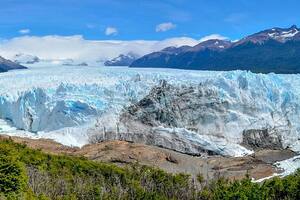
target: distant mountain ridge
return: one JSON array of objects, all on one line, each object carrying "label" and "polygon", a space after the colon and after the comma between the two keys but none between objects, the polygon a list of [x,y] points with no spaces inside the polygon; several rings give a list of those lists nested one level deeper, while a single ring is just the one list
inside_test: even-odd
[{"label": "distant mountain ridge", "polygon": [[17,69],[26,69],[26,67],[11,61],[3,58],[3,57],[0,56],[0,73],[2,72],[6,72],[10,70]]},{"label": "distant mountain ridge", "polygon": [[108,60],[103,64],[106,66],[127,66],[131,65],[133,61],[134,61],[138,58],[141,57],[133,53],[128,53],[127,55],[121,54],[117,57],[110,60]]},{"label": "distant mountain ridge", "polygon": [[32,64],[40,62],[40,61],[39,57],[31,55],[20,53],[19,53],[15,55],[13,59],[14,62],[20,64]]},{"label": "distant mountain ridge", "polygon": [[215,39],[202,42],[193,47],[186,46],[178,47],[169,47],[157,52],[146,55],[134,61],[131,65],[131,67],[152,67],[188,69],[197,70],[218,70],[222,71],[231,70],[249,70],[253,72],[270,73],[268,72],[283,73],[300,73],[300,29],[294,25],[289,28],[274,28],[265,30],[246,37],[238,41],[234,42],[223,40],[219,40]]}]

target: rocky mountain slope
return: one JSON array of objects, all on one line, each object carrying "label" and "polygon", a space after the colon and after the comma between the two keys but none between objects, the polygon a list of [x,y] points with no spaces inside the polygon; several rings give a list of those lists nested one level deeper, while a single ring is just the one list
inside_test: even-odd
[{"label": "rocky mountain slope", "polygon": [[234,70],[238,69],[243,70],[249,70],[253,72],[258,72],[267,73],[271,72],[280,73],[300,73],[300,34],[299,29],[295,26],[288,28],[274,28],[262,31],[246,37],[236,42],[216,40],[211,40],[203,42],[193,47],[168,48],[168,51],[164,50],[146,55],[135,61],[131,64],[131,67],[150,67],[173,68],[187,69],[204,70]]},{"label": "rocky mountain slope", "polygon": [[27,68],[21,65],[11,61],[3,58],[3,57],[0,56],[0,72],[4,72],[15,69],[25,69]]}]

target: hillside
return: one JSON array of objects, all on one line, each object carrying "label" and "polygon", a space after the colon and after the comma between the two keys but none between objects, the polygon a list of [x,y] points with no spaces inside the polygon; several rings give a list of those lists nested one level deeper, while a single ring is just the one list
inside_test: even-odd
[{"label": "hillside", "polygon": [[39,150],[34,150],[29,148],[22,144],[15,143],[11,140],[4,139],[0,141],[0,195],[1,199],[239,199],[243,198],[252,199],[299,199],[300,195],[298,188],[300,183],[300,176],[299,172],[282,179],[275,178],[267,181],[263,184],[252,183],[250,179],[246,177],[240,181],[231,181],[221,178],[211,182],[204,181],[203,177],[200,173],[196,179],[191,179],[189,175],[183,174],[170,174],[158,169],[135,164],[119,167],[114,164],[90,161],[82,157],[62,155],[53,155],[44,153]]},{"label": "hillside", "polygon": [[[187,173],[194,177],[202,173],[205,180],[210,180],[215,178],[216,174],[229,179],[243,179],[248,172],[250,177],[256,180],[270,176],[274,173],[280,173],[282,170],[272,165],[275,162],[284,160],[295,156],[294,152],[287,150],[262,150],[257,152],[251,156],[237,158],[216,156],[202,157],[196,157],[180,153],[170,150],[158,147],[147,145],[127,142],[118,140],[86,145],[81,148],[74,148],[62,145],[51,140],[43,139],[36,140],[27,138],[15,137],[10,137],[15,143],[24,144],[29,147],[38,150],[54,155],[58,155],[63,154],[73,156],[82,156],[90,160],[114,163],[121,166],[137,163],[151,167],[157,167],[170,173]],[[2,139],[9,138],[6,136],[1,136]]]}]

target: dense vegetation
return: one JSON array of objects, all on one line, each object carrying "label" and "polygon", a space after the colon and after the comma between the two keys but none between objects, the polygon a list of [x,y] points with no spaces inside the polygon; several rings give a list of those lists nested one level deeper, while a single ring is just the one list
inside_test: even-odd
[{"label": "dense vegetation", "polygon": [[124,167],[119,167],[112,164],[108,164],[91,161],[82,158],[66,156],[59,156],[49,155],[37,150],[33,150],[28,148],[24,145],[14,143],[10,140],[2,140],[0,143],[0,199],[71,199],[160,199],[268,199],[300,199],[300,172],[282,179],[277,178],[267,181],[262,184],[252,183],[250,179],[246,177],[244,180],[232,182],[222,179],[206,184],[200,174],[195,181],[185,174],[180,174],[174,175],[166,173],[162,170],[136,165]]}]

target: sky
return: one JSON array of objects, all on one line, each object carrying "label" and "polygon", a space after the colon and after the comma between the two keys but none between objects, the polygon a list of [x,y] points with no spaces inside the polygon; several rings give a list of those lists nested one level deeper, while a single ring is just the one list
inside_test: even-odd
[{"label": "sky", "polygon": [[247,34],[267,28],[278,26],[286,27],[300,22],[300,2],[296,0],[183,0],[25,0],[1,0],[0,15],[0,38],[10,38],[28,34],[37,36],[52,35],[82,35],[87,39],[107,39],[130,40],[142,39],[145,40],[159,40],[172,37],[178,37],[185,36],[194,38],[198,38],[208,35],[217,33],[233,39],[237,39]]},{"label": "sky", "polygon": [[[36,45],[40,42],[46,41],[51,44],[51,41],[64,39],[67,41],[73,41],[74,39],[86,41],[103,41],[107,42],[114,41],[123,41],[127,42],[134,41],[152,41],[153,45],[159,41],[173,41],[170,45],[174,43],[174,39],[179,38],[179,42],[175,42],[176,45],[195,44],[204,38],[212,35],[218,38],[227,38],[233,40],[239,39],[247,35],[272,27],[288,27],[294,24],[298,25],[300,22],[300,1],[296,0],[183,0],[25,0],[1,0],[0,15],[0,39],[1,41],[0,52],[8,49],[2,45],[9,45],[9,48],[18,48],[17,41],[21,42],[32,40]],[[156,47],[149,47],[146,52],[164,47],[164,44]],[[112,53],[109,57],[122,51]]]}]

